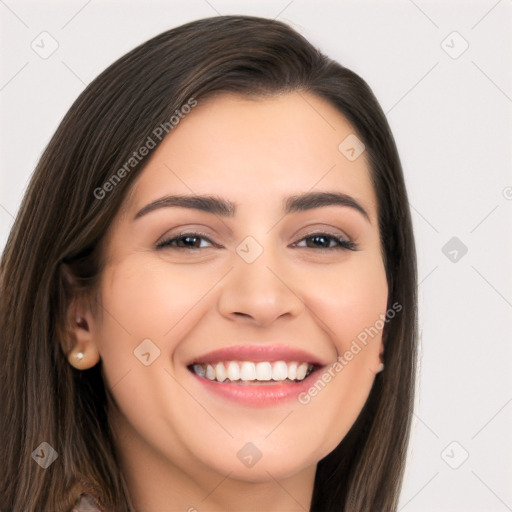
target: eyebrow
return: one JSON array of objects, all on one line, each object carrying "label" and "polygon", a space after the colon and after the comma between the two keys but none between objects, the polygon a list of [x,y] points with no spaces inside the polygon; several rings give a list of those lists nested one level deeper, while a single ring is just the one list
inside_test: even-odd
[{"label": "eyebrow", "polygon": [[[150,203],[137,212],[133,220],[135,220],[157,209],[165,207],[178,207],[198,210],[214,214],[223,217],[234,217],[236,213],[236,204],[232,202],[217,196],[207,195],[167,195]],[[321,207],[333,206],[348,207],[357,211],[371,224],[368,212],[352,197],[346,194],[338,192],[308,192],[302,194],[294,195],[285,199],[283,209],[285,215],[296,212],[305,211]]]}]

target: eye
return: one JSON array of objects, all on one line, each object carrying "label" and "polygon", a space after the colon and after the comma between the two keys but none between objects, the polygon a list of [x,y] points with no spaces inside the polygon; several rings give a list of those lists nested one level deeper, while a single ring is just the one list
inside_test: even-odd
[{"label": "eye", "polygon": [[164,240],[156,245],[157,249],[160,249],[168,247],[178,249],[201,249],[208,248],[201,244],[201,240],[206,241],[214,246],[217,246],[211,240],[204,235],[200,233],[195,233],[191,232],[189,233],[182,233],[172,238]]},{"label": "eye", "polygon": [[[306,248],[326,250],[350,250],[354,251],[357,250],[357,246],[354,242],[326,233],[311,233],[298,242],[306,241]],[[312,243],[308,243],[307,241],[312,241]],[[298,243],[294,244],[298,246]]]},{"label": "eye", "polygon": [[[307,241],[305,248],[325,250],[357,250],[357,246],[354,242],[326,233],[312,233],[293,245],[300,247],[299,242]],[[169,248],[180,249],[192,249],[192,250],[209,248],[201,243],[203,241],[217,247],[221,247],[213,242],[203,234],[194,232],[182,233],[174,237],[164,240],[156,245],[157,249]]]}]

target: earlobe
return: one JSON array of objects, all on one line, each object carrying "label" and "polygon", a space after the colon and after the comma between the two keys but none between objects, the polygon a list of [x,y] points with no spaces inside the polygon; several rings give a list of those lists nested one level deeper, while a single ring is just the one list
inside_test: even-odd
[{"label": "earlobe", "polygon": [[384,356],[384,344],[385,343],[381,342],[379,352],[379,363],[373,370],[376,375],[384,370],[383,354]]},{"label": "earlobe", "polygon": [[92,368],[94,366],[100,361],[100,357],[98,352],[95,348],[93,349],[87,349],[78,347],[74,347],[67,356],[69,364],[70,364],[75,368],[81,370]]},{"label": "earlobe", "polygon": [[92,318],[87,319],[89,315],[80,314],[73,315],[72,325],[70,328],[70,342],[72,349],[68,352],[67,357],[69,364],[75,368],[81,370],[88,369],[96,365],[100,360],[100,355],[91,330]]}]

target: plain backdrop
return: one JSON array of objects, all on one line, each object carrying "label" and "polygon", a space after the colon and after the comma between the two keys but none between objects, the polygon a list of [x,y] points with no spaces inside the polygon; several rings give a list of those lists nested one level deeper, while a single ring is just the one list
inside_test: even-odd
[{"label": "plain backdrop", "polygon": [[328,55],[361,75],[370,84],[388,117],[403,162],[418,248],[421,337],[420,368],[413,432],[400,507],[405,512],[434,511],[512,511],[512,271],[512,175],[511,171],[512,55],[512,0],[466,2],[414,0],[386,1],[316,1],[292,0],[251,2],[215,0],[161,1],[30,1],[0,0],[0,249],[4,246],[30,177],[41,154],[68,108],[89,82],[111,63],[140,43],[164,31],[191,20],[222,14],[248,14],[285,20]]}]

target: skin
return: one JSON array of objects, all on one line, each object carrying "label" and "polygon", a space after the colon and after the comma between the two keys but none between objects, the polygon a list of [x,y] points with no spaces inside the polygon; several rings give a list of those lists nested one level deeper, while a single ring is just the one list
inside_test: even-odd
[{"label": "skin", "polygon": [[[380,246],[376,199],[365,154],[351,162],[337,148],[354,129],[331,104],[309,93],[294,93],[256,99],[224,94],[197,105],[164,140],[136,181],[107,235],[105,253],[107,264],[101,278],[102,315],[94,315],[83,302],[72,305],[72,315],[84,319],[74,325],[75,349],[85,352],[82,362],[70,361],[83,370],[102,360],[105,378],[120,410],[111,417],[122,468],[135,510],[262,511],[309,510],[317,463],[338,445],[358,416],[370,392],[383,352],[381,331],[305,406],[294,400],[262,409],[238,404],[208,393],[185,366],[195,357],[218,348],[245,343],[264,344],[278,343],[305,349],[332,363],[347,351],[357,335],[386,312],[388,290]],[[229,218],[187,208],[162,207],[134,220],[137,211],[167,194],[213,194],[236,203],[237,214]],[[311,191],[338,191],[352,196],[368,212],[369,221],[353,208],[334,205],[283,215],[283,197]],[[203,237],[190,244],[200,249],[155,248],[157,243],[180,233],[202,231],[216,246]],[[353,240],[359,250],[328,249],[308,237],[312,233],[325,233]],[[263,253],[250,265],[236,253],[237,246],[250,234],[263,248]],[[145,366],[132,353],[148,337],[161,352],[151,365]],[[244,466],[236,454],[248,441],[258,447],[263,457],[251,468]]]}]

